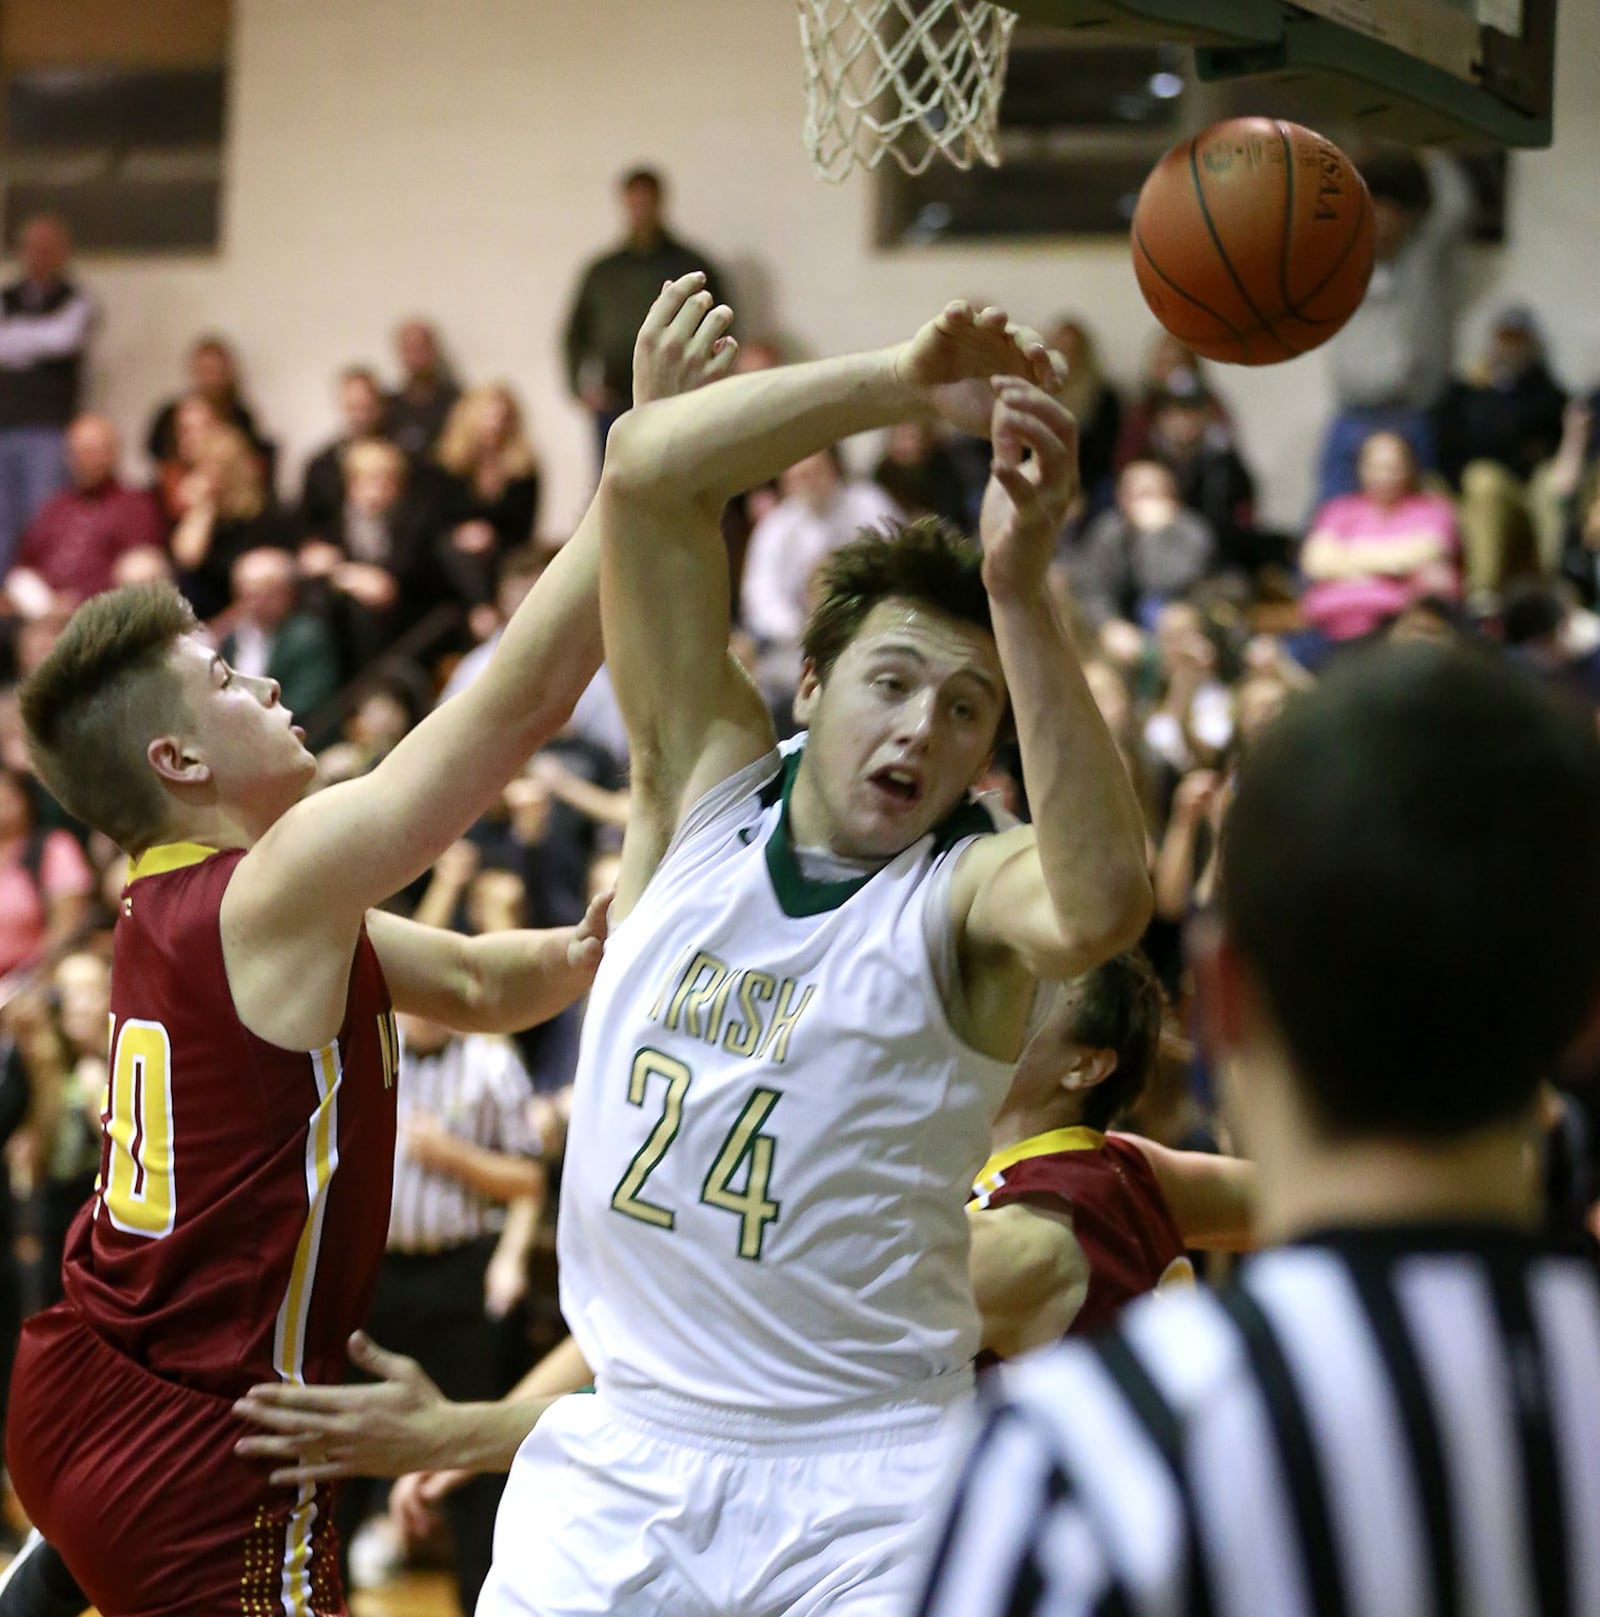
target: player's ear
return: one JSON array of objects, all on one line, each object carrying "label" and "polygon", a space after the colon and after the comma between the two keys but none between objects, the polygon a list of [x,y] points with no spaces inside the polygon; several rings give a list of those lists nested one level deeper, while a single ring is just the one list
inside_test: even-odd
[{"label": "player's ear", "polygon": [[161,735],[152,739],[147,748],[147,758],[157,775],[165,782],[188,785],[202,784],[211,778],[210,766],[190,752],[177,736]]},{"label": "player's ear", "polygon": [[1118,1064],[1118,1054],[1112,1049],[1097,1049],[1074,1044],[1071,1057],[1061,1077],[1060,1084],[1062,1089],[1071,1093],[1082,1093],[1093,1089],[1112,1075]]},{"label": "player's ear", "polygon": [[807,656],[802,663],[800,678],[793,703],[794,718],[803,727],[808,725],[820,697],[822,678],[813,659]]}]

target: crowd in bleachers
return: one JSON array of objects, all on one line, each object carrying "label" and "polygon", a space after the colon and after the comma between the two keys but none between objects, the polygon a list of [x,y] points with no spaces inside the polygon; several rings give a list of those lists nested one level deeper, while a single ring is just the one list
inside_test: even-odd
[{"label": "crowd in bleachers", "polygon": [[[196,338],[179,395],[152,403],[136,479],[117,422],[43,401],[55,411],[61,486],[49,492],[40,424],[6,395],[27,367],[78,365],[93,326],[62,321],[77,296],[60,227],[40,221],[0,325],[0,471],[7,517],[0,596],[0,1139],[9,1185],[0,1184],[0,1337],[14,1337],[17,1313],[53,1299],[66,1223],[93,1186],[104,1075],[109,939],[125,865],[116,849],[73,824],[33,780],[19,728],[16,690],[79,600],[125,581],[172,578],[233,665],[276,678],[318,752],[322,785],[369,770],[430,707],[469,681],[547,560],[537,436],[511,385],[455,376],[436,326],[414,318],[397,328],[393,384],[363,365],[337,372],[340,433],[298,467],[281,463],[269,404],[250,397],[226,337]],[[1250,459],[1204,364],[1165,333],[1153,336],[1134,389],[1114,385],[1087,317],[1057,318],[1047,334],[1072,363],[1068,400],[1080,424],[1083,490],[1059,550],[1054,584],[1077,625],[1091,686],[1145,802],[1157,914],[1146,943],[1176,1007],[1167,1082],[1144,1099],[1143,1127],[1160,1138],[1191,1143],[1210,1127],[1207,1081],[1187,1046],[1180,929],[1210,898],[1235,769],[1261,728],[1333,658],[1377,635],[1455,638],[1516,660],[1600,709],[1600,397],[1568,393],[1556,311],[1503,308],[1483,349],[1422,398],[1346,377],[1329,430],[1318,504],[1298,533],[1262,524]],[[929,513],[974,532],[988,446],[913,425],[889,434],[870,465],[839,450],[810,458],[726,510],[735,643],[787,733],[810,585],[820,559],[859,530]],[[626,817],[627,740],[602,670],[563,735],[536,757],[492,814],[396,904],[430,922],[469,931],[573,923],[610,880]],[[518,1039],[534,1131],[549,1164],[558,1165],[580,1010]],[[1439,253],[1438,198],[1415,188],[1415,162],[1389,182],[1403,225],[1380,272],[1406,292],[1406,252]],[[568,344],[574,388],[602,424],[626,403],[611,372],[587,369],[581,330]],[[58,347],[10,346],[5,334],[32,298]],[[1015,759],[997,758],[989,785],[1013,812],[1027,813]],[[780,349],[744,331],[741,367],[781,362]],[[1582,1112],[1569,1106],[1562,1149],[1582,1167]],[[612,329],[591,288],[579,297],[573,320]],[[12,455],[27,452],[31,479],[11,476]]]}]

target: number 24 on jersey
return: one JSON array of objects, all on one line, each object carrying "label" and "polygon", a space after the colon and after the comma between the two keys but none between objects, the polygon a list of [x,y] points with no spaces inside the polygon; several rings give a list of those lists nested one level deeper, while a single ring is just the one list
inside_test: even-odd
[{"label": "number 24 on jersey", "polygon": [[[769,1196],[769,1183],[776,1147],[774,1138],[760,1131],[781,1097],[780,1092],[760,1086],[753,1091],[710,1164],[699,1200],[739,1216],[738,1255],[744,1259],[760,1260],[767,1225],[780,1218],[781,1204]],[[618,1212],[668,1231],[676,1227],[676,1211],[644,1197],[646,1182],[674,1142],[681,1127],[685,1100],[692,1081],[691,1068],[672,1057],[646,1046],[636,1054],[629,1077],[628,1101],[635,1106],[645,1106],[652,1076],[666,1080],[662,1113],[615,1187],[610,1206]],[[742,1168],[746,1170],[742,1189],[733,1184]]]}]

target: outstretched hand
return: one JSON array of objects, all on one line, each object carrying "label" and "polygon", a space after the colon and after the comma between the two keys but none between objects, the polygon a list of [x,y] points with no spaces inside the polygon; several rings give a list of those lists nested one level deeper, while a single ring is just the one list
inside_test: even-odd
[{"label": "outstretched hand", "polygon": [[395,1476],[441,1463],[440,1417],[449,1403],[415,1360],[381,1349],[362,1333],[353,1335],[349,1347],[351,1362],[378,1380],[363,1384],[309,1386],[290,1382],[256,1385],[234,1405],[234,1413],[265,1431],[242,1438],[234,1447],[238,1455],[281,1462],[269,1475],[273,1484],[294,1485],[351,1476]]},{"label": "outstretched hand", "polygon": [[728,305],[717,305],[705,286],[705,273],[696,271],[665,284],[646,317],[636,339],[633,362],[633,400],[637,406],[686,393],[730,373],[737,355],[737,341],[729,334],[734,312]]},{"label": "outstretched hand", "polygon": [[1065,378],[1065,361],[1049,349],[1037,333],[1010,320],[1003,310],[992,306],[977,312],[961,301],[951,303],[902,347],[895,362],[901,379],[924,394],[933,412],[960,430],[978,436],[989,436],[995,399],[992,381],[999,377],[1020,378],[1053,393]]},{"label": "outstretched hand", "polygon": [[1031,382],[1012,377],[996,377],[990,431],[994,449],[990,477],[983,499],[979,524],[985,585],[992,597],[1024,598],[1044,589],[1046,576],[1072,503],[1079,491],[1077,423],[1059,401]]},{"label": "outstretched hand", "polygon": [[568,963],[572,968],[586,971],[592,976],[600,964],[608,934],[609,910],[614,894],[608,889],[590,901],[582,921],[574,928],[567,950]]}]

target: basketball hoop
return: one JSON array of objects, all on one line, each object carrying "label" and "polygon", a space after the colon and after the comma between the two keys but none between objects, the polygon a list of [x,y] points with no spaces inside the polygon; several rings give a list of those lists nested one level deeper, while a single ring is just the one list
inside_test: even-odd
[{"label": "basketball hoop", "polygon": [[841,182],[854,167],[875,168],[888,153],[910,174],[922,173],[938,154],[963,170],[980,160],[993,167],[999,165],[998,109],[1015,15],[985,0],[798,0],[807,92],[805,147],[820,178]]}]

